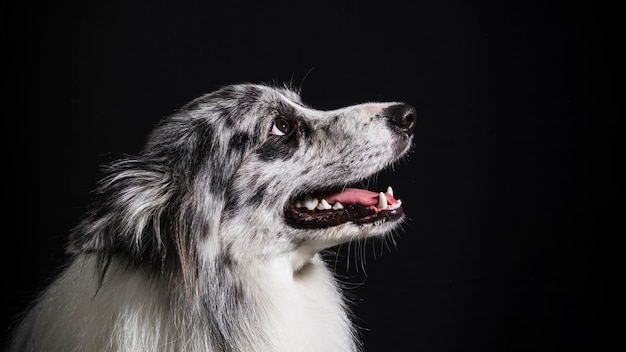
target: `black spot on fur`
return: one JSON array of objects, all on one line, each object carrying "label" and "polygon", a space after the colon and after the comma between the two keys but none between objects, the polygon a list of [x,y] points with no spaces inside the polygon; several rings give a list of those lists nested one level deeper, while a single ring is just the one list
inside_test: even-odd
[{"label": "black spot on fur", "polygon": [[265,183],[260,186],[255,190],[254,194],[250,199],[250,204],[254,206],[259,206],[263,201],[267,187],[268,185]]},{"label": "black spot on fur", "polygon": [[213,153],[213,141],[215,133],[215,129],[212,125],[205,123],[198,125],[196,129],[198,136],[198,143],[191,152],[189,156],[189,160],[191,165],[193,169],[193,174],[196,174],[198,169],[202,167],[206,161]]},{"label": "black spot on fur", "polygon": [[224,118],[224,124],[226,128],[231,129],[233,128],[234,124],[234,120],[233,116],[234,112],[232,108],[227,106],[222,108],[222,112],[221,116],[225,117]]},{"label": "black spot on fur", "polygon": [[240,202],[240,197],[241,197],[240,193],[231,190],[226,192],[225,197],[225,206],[223,211],[224,213],[224,217],[229,218],[235,216],[237,210],[241,209]]},{"label": "black spot on fur", "polygon": [[229,150],[231,153],[236,152],[241,152],[246,150],[249,144],[251,139],[249,135],[246,133],[241,132],[237,132],[230,138],[229,145]]},{"label": "black spot on fur", "polygon": [[227,268],[231,268],[236,264],[234,259],[232,255],[232,243],[228,243],[230,244],[227,244],[223,251],[220,255],[218,259],[221,264],[225,267]]},{"label": "black spot on fur", "polygon": [[303,123],[300,126],[300,132],[303,138],[307,140],[311,139],[312,133],[308,125],[307,125]]},{"label": "black spot on fur", "polygon": [[225,122],[228,127],[232,127],[242,116],[246,116],[255,106],[263,92],[256,87],[245,85],[243,86],[231,86],[221,89],[212,96],[217,100],[231,102],[227,105],[221,104],[218,108],[223,112],[220,114],[226,117]]},{"label": "black spot on fur", "polygon": [[239,100],[243,106],[249,107],[256,103],[261,95],[262,95],[262,91],[256,87],[248,85],[245,85],[240,91],[239,96]]},{"label": "black spot on fur", "polygon": [[232,313],[235,314],[245,308],[246,302],[244,292],[242,285],[237,276],[232,271],[235,262],[230,253],[227,258],[223,252],[216,262],[215,268],[216,272],[215,278],[222,281],[217,284],[228,288],[227,296],[221,297],[212,297],[208,302],[212,302],[216,299],[222,299],[229,302],[229,306],[225,309],[232,309]]},{"label": "black spot on fur", "polygon": [[260,160],[268,162],[278,160],[288,160],[292,156],[296,149],[298,143],[294,139],[290,139],[290,141],[284,141],[279,137],[274,137],[269,139],[265,142],[257,149],[256,153],[259,157]]},{"label": "black spot on fur", "polygon": [[304,238],[301,238],[291,237],[289,240],[295,248],[299,248],[299,247],[303,246],[306,241]]},{"label": "black spot on fur", "polygon": [[[199,172],[205,168],[207,164],[217,168],[225,168],[224,160],[216,160],[216,146],[214,144],[215,127],[203,121],[195,126],[195,138],[197,138],[197,142],[191,150],[185,150],[170,160],[181,169],[177,172],[188,175],[187,179],[191,181]],[[212,173],[212,177],[210,183],[212,189],[222,189],[228,181],[229,176],[223,172]]]}]

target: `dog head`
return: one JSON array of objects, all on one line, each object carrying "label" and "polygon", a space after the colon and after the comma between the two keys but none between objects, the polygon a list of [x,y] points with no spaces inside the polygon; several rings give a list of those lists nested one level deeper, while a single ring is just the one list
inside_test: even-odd
[{"label": "dog head", "polygon": [[360,189],[355,186],[394,163],[410,149],[416,116],[414,107],[400,103],[376,103],[362,104],[331,111],[315,110],[302,103],[297,93],[289,89],[251,84],[240,84],[226,87],[194,100],[172,115],[162,120],[149,137],[141,154],[112,163],[98,189],[99,200],[83,222],[72,231],[70,249],[73,253],[96,252],[106,257],[122,254],[138,262],[162,262],[175,257],[185,266],[201,256],[229,256],[229,260],[242,260],[246,257],[265,257],[300,249],[312,253],[350,240],[388,233],[403,219],[402,203],[395,199],[391,191],[375,192]]}]

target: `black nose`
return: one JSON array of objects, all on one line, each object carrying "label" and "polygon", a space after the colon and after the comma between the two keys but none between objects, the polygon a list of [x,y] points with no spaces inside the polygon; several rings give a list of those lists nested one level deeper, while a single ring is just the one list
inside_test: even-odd
[{"label": "black nose", "polygon": [[397,104],[389,107],[385,109],[384,113],[388,118],[390,122],[400,128],[404,132],[408,134],[409,136],[413,134],[415,128],[416,112],[415,108],[413,106],[406,104]]}]

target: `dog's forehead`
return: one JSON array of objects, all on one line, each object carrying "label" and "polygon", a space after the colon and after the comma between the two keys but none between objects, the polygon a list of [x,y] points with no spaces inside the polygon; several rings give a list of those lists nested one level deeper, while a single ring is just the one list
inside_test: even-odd
[{"label": "dog's forehead", "polygon": [[299,92],[291,88],[287,87],[282,87],[259,84],[252,84],[248,85],[245,85],[249,88],[256,89],[259,94],[258,95],[262,101],[271,102],[277,100],[291,101],[298,104],[302,104],[301,99]]},{"label": "dog's forehead", "polygon": [[286,107],[300,113],[310,119],[315,119],[322,116],[325,112],[325,111],[320,110],[310,107],[303,103],[299,92],[296,91],[289,88],[281,88],[266,86],[262,86],[264,93],[264,100],[267,105],[275,108]]},{"label": "dog's forehead", "polygon": [[279,88],[274,90],[274,92],[278,94],[284,99],[291,102],[302,105],[302,101],[301,98],[300,93],[288,88]]}]

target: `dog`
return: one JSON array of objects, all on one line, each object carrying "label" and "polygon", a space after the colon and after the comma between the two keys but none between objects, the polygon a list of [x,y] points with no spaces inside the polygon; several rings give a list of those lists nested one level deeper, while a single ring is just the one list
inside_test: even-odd
[{"label": "dog", "polygon": [[24,314],[13,336],[9,351],[360,351],[363,347],[343,287],[323,258],[324,251],[343,243],[390,235],[407,219],[400,201],[391,190],[375,191],[357,188],[376,174],[401,160],[410,151],[416,122],[416,108],[397,102],[359,104],[331,111],[315,110],[302,102],[298,88],[260,83],[236,83],[199,97],[161,120],[149,135],[142,150],[134,156],[125,156],[107,166],[97,187],[94,206],[71,231],[67,247],[71,260]]}]

